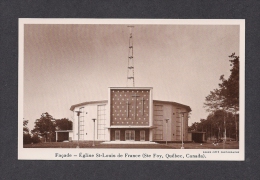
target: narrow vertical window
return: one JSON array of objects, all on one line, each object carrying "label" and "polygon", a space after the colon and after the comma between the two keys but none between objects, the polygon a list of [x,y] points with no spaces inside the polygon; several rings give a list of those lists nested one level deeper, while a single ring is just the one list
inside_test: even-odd
[{"label": "narrow vertical window", "polygon": [[105,138],[105,126],[106,122],[105,124],[106,118],[105,109],[105,105],[98,105],[97,108],[97,139],[102,140],[106,139]]},{"label": "narrow vertical window", "polygon": [[141,130],[140,133],[140,141],[145,141],[145,130]]},{"label": "narrow vertical window", "polygon": [[120,141],[120,130],[115,130],[115,141]]},{"label": "narrow vertical window", "polygon": [[82,107],[78,110],[81,111],[79,121],[80,121],[79,123],[80,129],[79,127],[80,133],[79,131],[80,135],[79,139],[81,140],[84,140],[84,107]]}]

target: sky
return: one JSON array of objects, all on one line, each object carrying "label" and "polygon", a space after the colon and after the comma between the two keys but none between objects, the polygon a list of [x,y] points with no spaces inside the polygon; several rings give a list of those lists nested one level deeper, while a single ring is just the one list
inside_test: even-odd
[{"label": "sky", "polygon": [[[47,112],[56,119],[65,118],[72,120],[71,106],[82,102],[108,99],[108,87],[125,87],[127,82],[128,51],[129,35],[130,31],[126,24],[29,24],[24,24],[24,73],[23,86],[24,90],[23,99],[23,118],[29,121],[28,128],[32,130],[36,119],[40,118],[41,114]],[[190,106],[192,110],[189,120],[189,125],[206,118],[208,114],[203,106],[206,97],[213,89],[218,88],[219,79],[222,74],[227,78],[230,74],[230,68],[229,55],[234,52],[239,56],[239,25],[183,25],[173,24],[165,25],[155,24],[151,25],[133,24],[135,26],[133,30],[134,63],[135,79],[135,87],[153,87],[153,99],[157,100],[172,101]]]}]

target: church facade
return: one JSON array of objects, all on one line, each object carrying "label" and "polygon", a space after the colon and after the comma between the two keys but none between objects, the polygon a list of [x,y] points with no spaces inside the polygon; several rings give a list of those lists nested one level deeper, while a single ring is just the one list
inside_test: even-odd
[{"label": "church facade", "polygon": [[69,135],[69,139],[74,141],[78,140],[83,141],[93,140],[98,141],[142,141],[157,142],[170,141],[174,142],[179,141],[188,141],[188,116],[191,109],[189,106],[174,102],[166,101],[153,100],[153,88],[149,87],[112,87],[108,89],[108,100],[83,102],[78,104],[72,105],[70,109],[73,113],[73,131]]}]

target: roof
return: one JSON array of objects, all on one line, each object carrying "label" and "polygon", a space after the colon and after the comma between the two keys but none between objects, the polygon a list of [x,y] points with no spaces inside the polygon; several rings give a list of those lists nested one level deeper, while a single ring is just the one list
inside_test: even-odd
[{"label": "roof", "polygon": [[189,133],[203,133],[203,134],[207,132],[205,132],[193,131],[189,131]]},{"label": "roof", "polygon": [[153,103],[161,103],[172,104],[173,105],[182,107],[188,110],[188,112],[192,111],[190,107],[186,105],[175,102],[169,101],[154,100],[153,99]]},{"label": "roof", "polygon": [[89,101],[77,104],[71,106],[70,110],[72,111],[76,108],[74,107],[83,106],[89,104],[95,104],[104,103],[108,103],[108,100],[102,100],[98,101]]},{"label": "roof", "polygon": [[121,90],[125,90],[125,89],[129,90],[133,90],[146,89],[144,90],[150,89],[154,89],[151,87],[109,87],[109,89],[114,89],[119,90],[117,89]]},{"label": "roof", "polygon": [[[98,101],[89,101],[77,104],[71,106],[70,109],[72,111],[76,108],[74,107],[82,106],[90,104],[97,104],[104,103],[108,103],[108,100],[102,100]],[[153,99],[153,103],[162,103],[171,104],[177,106],[183,107],[183,108],[187,109],[188,112],[192,111],[191,110],[191,108],[189,106],[175,102],[168,101],[154,100]]]},{"label": "roof", "polygon": [[54,132],[73,132],[73,130],[57,130]]}]

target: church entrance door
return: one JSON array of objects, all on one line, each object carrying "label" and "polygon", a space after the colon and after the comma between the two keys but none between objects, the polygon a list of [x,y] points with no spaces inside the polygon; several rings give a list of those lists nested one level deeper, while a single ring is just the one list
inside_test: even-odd
[{"label": "church entrance door", "polygon": [[120,130],[116,130],[115,133],[115,141],[120,141]]},{"label": "church entrance door", "polygon": [[126,130],[125,133],[125,140],[128,141],[134,141],[135,139],[135,130]]}]

